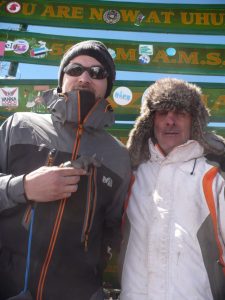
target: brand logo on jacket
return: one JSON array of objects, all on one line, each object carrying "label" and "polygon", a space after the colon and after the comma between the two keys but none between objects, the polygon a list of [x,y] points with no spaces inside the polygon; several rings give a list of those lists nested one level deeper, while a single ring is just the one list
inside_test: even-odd
[{"label": "brand logo on jacket", "polygon": [[107,184],[108,187],[112,187],[113,183],[112,179],[109,177],[103,176],[102,181],[103,183]]}]

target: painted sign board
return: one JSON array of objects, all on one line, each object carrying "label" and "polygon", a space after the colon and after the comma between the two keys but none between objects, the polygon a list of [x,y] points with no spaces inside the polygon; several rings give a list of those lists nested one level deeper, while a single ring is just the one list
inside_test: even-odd
[{"label": "painted sign board", "polygon": [[[43,103],[41,97],[42,90],[43,91],[57,86],[57,80],[11,80],[7,79],[0,82],[0,122],[2,122],[9,116],[15,112],[20,111],[30,111],[40,113],[48,113],[46,106]],[[116,118],[116,122],[114,126],[109,129],[114,135],[124,142],[126,142],[129,132],[133,126],[135,120],[139,113],[143,95],[146,90],[153,82],[123,81],[116,81],[111,94],[108,99],[114,110]],[[210,128],[225,136],[225,84],[217,83],[198,83],[203,92],[203,100],[211,112],[210,123]]]},{"label": "painted sign board", "polygon": [[[172,43],[168,42],[124,41],[120,40],[100,39],[104,42],[115,62],[117,70],[164,73],[216,75],[225,75],[225,45],[205,44]],[[73,45],[88,38],[73,37],[41,34],[28,32],[7,30],[1,30],[0,35],[0,42],[5,43],[5,50],[2,56],[2,60],[7,61],[12,61],[25,63],[51,65],[59,65],[62,55]]]},{"label": "painted sign board", "polygon": [[109,30],[117,30],[143,32],[184,33],[201,34],[223,35],[225,30],[225,9],[224,5],[218,5],[214,4],[210,5],[203,4],[199,5],[195,4],[165,4],[130,2],[118,2],[90,0],[77,1],[73,0],[68,1],[64,0],[59,1],[43,0],[23,1],[25,0],[13,1],[8,1],[4,0],[0,2],[0,16],[1,22],[49,26],[79,28]]}]

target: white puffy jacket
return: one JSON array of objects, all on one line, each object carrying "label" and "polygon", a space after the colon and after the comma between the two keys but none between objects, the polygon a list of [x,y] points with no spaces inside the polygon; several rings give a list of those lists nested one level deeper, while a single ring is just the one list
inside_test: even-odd
[{"label": "white puffy jacket", "polygon": [[120,300],[213,300],[225,299],[224,253],[225,227],[225,220],[224,179],[219,173],[217,168],[207,163],[203,153],[203,149],[198,142],[192,140],[174,149],[165,157],[156,146],[149,142],[151,158],[148,162],[141,164],[135,174],[135,179],[127,210],[127,214],[130,227],[128,242],[126,246],[122,272],[122,291]]}]

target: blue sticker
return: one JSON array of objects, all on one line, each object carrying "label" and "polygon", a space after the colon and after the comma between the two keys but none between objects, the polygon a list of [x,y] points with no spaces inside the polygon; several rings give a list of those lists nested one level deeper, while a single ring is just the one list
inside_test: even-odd
[{"label": "blue sticker", "polygon": [[108,48],[108,51],[113,59],[117,58],[116,57],[116,51],[114,49]]},{"label": "blue sticker", "polygon": [[167,55],[170,56],[174,56],[176,53],[176,49],[174,48],[167,48],[166,51]]}]

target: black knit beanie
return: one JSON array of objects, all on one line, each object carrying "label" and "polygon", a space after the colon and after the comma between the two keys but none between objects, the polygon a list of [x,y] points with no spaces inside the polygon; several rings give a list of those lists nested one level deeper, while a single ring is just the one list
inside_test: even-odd
[{"label": "black knit beanie", "polygon": [[105,45],[102,42],[94,40],[88,40],[76,44],[71,47],[64,55],[62,59],[59,67],[58,80],[58,85],[60,89],[62,86],[63,78],[64,74],[63,70],[69,63],[72,59],[78,56],[83,55],[91,56],[101,63],[108,73],[107,82],[107,88],[105,96],[106,99],[110,94],[115,80],[116,73],[115,70],[115,65],[113,60]]}]

